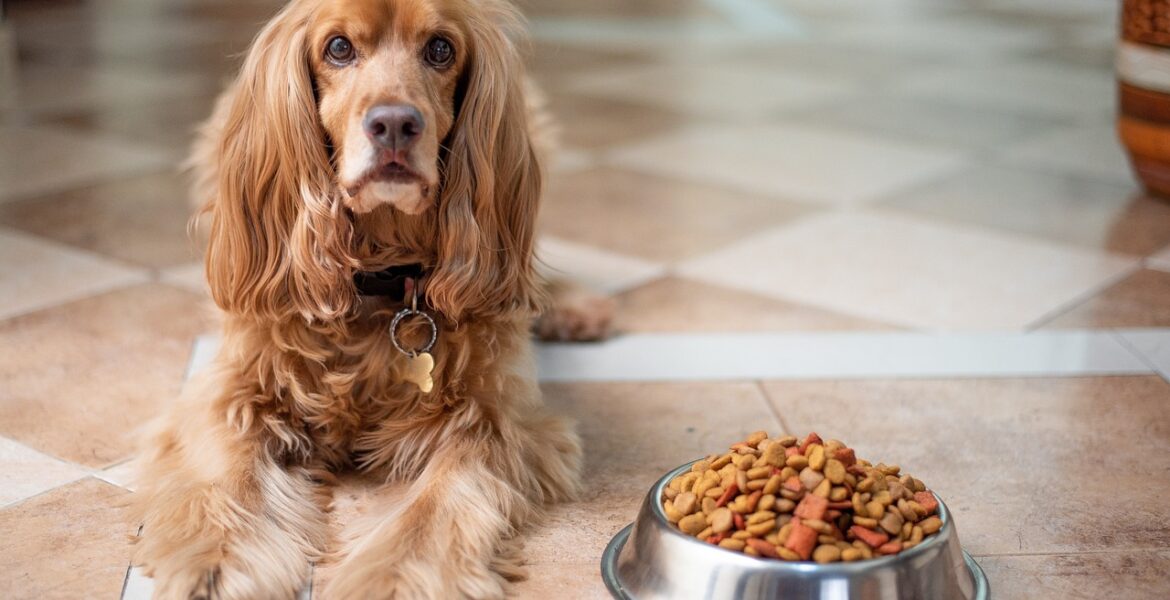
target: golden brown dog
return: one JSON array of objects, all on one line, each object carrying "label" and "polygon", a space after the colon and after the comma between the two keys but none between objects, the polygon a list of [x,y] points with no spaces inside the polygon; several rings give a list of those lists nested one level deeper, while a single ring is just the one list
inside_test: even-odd
[{"label": "golden brown dog", "polygon": [[[519,570],[515,535],[550,502],[570,498],[576,489],[581,450],[570,424],[545,412],[535,380],[528,330],[544,295],[533,267],[533,230],[542,183],[516,42],[520,24],[513,8],[500,0],[294,0],[259,33],[233,86],[221,98],[196,153],[199,194],[212,217],[206,265],[212,296],[224,312],[223,345],[215,362],[167,412],[145,444],[135,516],[143,526],[134,557],[154,579],[158,598],[288,598],[307,581],[309,563],[332,551],[325,516],[331,473],[354,468],[406,489],[376,511],[376,522],[342,553],[324,596],[335,599],[501,597]],[[421,306],[439,323],[430,393],[405,379],[408,357],[394,348],[387,330],[405,299],[359,296],[353,275],[403,264],[422,265]],[[403,344],[417,347],[430,333],[424,322],[412,318],[401,327]]]}]

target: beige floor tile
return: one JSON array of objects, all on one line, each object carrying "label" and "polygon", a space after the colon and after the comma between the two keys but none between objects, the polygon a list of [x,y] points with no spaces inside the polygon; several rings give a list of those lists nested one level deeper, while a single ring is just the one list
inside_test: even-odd
[{"label": "beige floor tile", "polygon": [[847,441],[863,458],[900,465],[938,492],[954,513],[961,540],[971,554],[1064,553],[1168,547],[1170,532],[1160,524],[1170,518],[1165,498],[1170,491],[1170,480],[1151,475],[1170,469],[1170,415],[1164,410],[1170,398],[1170,385],[1160,377],[822,382],[774,382],[764,386],[786,426],[799,434],[810,431]]},{"label": "beige floor tile", "polygon": [[0,507],[23,500],[45,491],[86,476],[86,470],[45,455],[0,435]]},{"label": "beige floor tile", "polygon": [[90,253],[72,249],[19,232],[0,228],[0,319],[58,304],[108,290],[145,281],[148,276],[146,271],[103,259]]},{"label": "beige floor tile", "polygon": [[838,213],[809,218],[681,265],[677,271],[686,276],[702,278],[707,273],[720,272],[725,285],[883,322],[930,330],[988,329],[1020,329],[1079,297],[1123,276],[1138,265],[1134,259],[975,229],[877,213]]},{"label": "beige floor tile", "polygon": [[171,285],[206,296],[210,295],[205,273],[205,266],[202,260],[193,262],[183,263],[163,270],[160,274],[161,280]]},{"label": "beige floor tile", "polygon": [[851,205],[865,203],[893,192],[957,169],[962,163],[960,155],[935,147],[790,126],[743,126],[698,126],[615,150],[608,157],[609,164],[689,181],[731,186],[744,191],[770,195],[793,201],[835,205]]},{"label": "beige floor tile", "polygon": [[1005,162],[1038,167],[1085,176],[1092,176],[1128,183],[1134,182],[1127,159],[1118,139],[1113,125],[1104,121],[1098,124],[1066,129],[1043,135],[1005,148],[999,159]]},{"label": "beige floor tile", "polygon": [[528,535],[525,554],[534,565],[599,564],[601,553],[612,536],[631,522],[651,485],[669,470],[685,462],[725,449],[728,445],[755,430],[779,431],[779,424],[769,412],[756,383],[624,384],[551,384],[542,386],[547,403],[557,412],[576,419],[585,450],[585,496],[581,501],[554,507],[548,523]]},{"label": "beige floor tile", "polygon": [[203,302],[193,294],[160,284],[149,284],[120,290],[9,320],[0,324],[0,347],[20,350],[9,354],[0,365],[0,379],[6,383],[0,390],[0,433],[47,454],[99,469],[129,457],[137,428],[153,415],[178,392],[194,337],[206,330]]},{"label": "beige floor tile", "polygon": [[174,157],[160,156],[158,152],[131,143],[66,132],[56,129],[4,126],[0,125],[0,203],[37,194],[47,194],[94,181],[167,167],[175,165]]},{"label": "beige floor tile", "polygon": [[1152,270],[1141,270],[1044,324],[1042,328],[1053,329],[1134,327],[1170,327],[1170,273]]},{"label": "beige floor tile", "polygon": [[[101,63],[82,66],[76,63],[69,65],[25,62],[21,63],[16,92],[19,106],[25,111],[42,115],[81,110],[112,109],[141,102],[145,99],[181,102],[192,95],[214,92],[214,88],[208,88],[216,78],[188,71],[139,68],[141,63]],[[34,41],[33,31],[40,26],[23,24],[18,33],[23,43]],[[70,34],[71,25],[47,25],[46,35],[58,36]],[[34,44],[25,46],[24,50],[31,54],[38,52]],[[62,38],[58,37],[58,48],[67,53],[71,50],[61,48]],[[93,28],[93,23],[80,25]],[[152,27],[157,31],[159,26],[156,22]]]},{"label": "beige floor tile", "polygon": [[119,103],[111,107],[86,106],[61,110],[45,117],[43,122],[51,125],[128,140],[138,141],[169,150],[172,154],[185,155],[193,142],[197,126],[211,115],[215,94],[202,95],[194,94],[164,101],[135,101]]},{"label": "beige floor tile", "polygon": [[1097,600],[1105,598],[1150,599],[1165,597],[1170,588],[1170,549],[1145,550],[1124,552],[1029,556],[977,557],[978,561],[984,569],[990,581],[992,597],[997,598],[1039,600]]},{"label": "beige floor tile", "polygon": [[598,148],[625,143],[664,133],[686,124],[694,118],[671,111],[636,103],[571,92],[552,94],[548,108],[559,130],[561,139],[568,145],[583,148]]},{"label": "beige floor tile", "polygon": [[654,261],[671,262],[707,252],[809,213],[809,208],[752,194],[737,192],[715,186],[693,184],[619,169],[604,167],[555,178],[550,183],[541,212],[541,231],[561,238]]},{"label": "beige floor tile", "polygon": [[91,477],[0,511],[0,530],[5,532],[0,539],[0,571],[5,574],[0,590],[7,599],[38,599],[119,598],[130,556],[129,535],[135,533],[125,521],[120,508],[125,502],[126,491]]},{"label": "beige floor tile", "polygon": [[885,19],[847,20],[827,25],[820,37],[825,43],[842,45],[864,52],[895,52],[929,56],[942,54],[953,60],[970,56],[989,57],[1032,50],[1043,46],[1047,41],[1046,31],[1016,23],[969,19],[950,15],[935,17],[925,16],[917,10],[913,18]]},{"label": "beige floor tile", "polygon": [[665,266],[658,263],[546,235],[539,238],[537,247],[538,269],[546,278],[553,280],[567,280],[598,292],[615,293],[640,285],[665,273]]},{"label": "beige floor tile", "polygon": [[751,121],[779,109],[815,105],[851,92],[854,88],[841,82],[810,76],[793,77],[777,73],[762,76],[759,70],[744,68],[734,63],[718,65],[656,65],[605,70],[576,77],[567,89],[593,96],[602,96],[641,103],[647,106],[667,108],[683,114],[704,116],[724,120]]},{"label": "beige floor tile", "polygon": [[890,330],[892,326],[754,294],[723,288],[721,273],[712,273],[708,279],[692,280],[674,277],[665,277],[618,295],[617,330],[624,333],[671,332],[716,332]]},{"label": "beige floor tile", "polygon": [[1115,84],[1110,72],[1093,69],[1080,69],[1054,63],[1012,61],[958,68],[942,68],[934,70],[925,70],[894,85],[894,91],[917,97],[930,98],[954,103],[1016,111],[1025,111],[1054,116],[1106,118],[1114,109]]},{"label": "beige floor tile", "polygon": [[1144,256],[1170,243],[1170,204],[1141,194],[1133,184],[1097,180],[1072,173],[1040,172],[1011,167],[981,165],[893,196],[885,205],[933,217],[1122,253]]},{"label": "beige floor tile", "polygon": [[1003,144],[1050,131],[1068,121],[1035,114],[1028,115],[992,108],[958,105],[940,101],[909,97],[887,96],[869,92],[830,104],[782,115],[785,121],[843,132],[862,133],[894,139],[933,144],[949,148],[973,151],[997,149]]},{"label": "beige floor tile", "polygon": [[164,171],[152,174],[104,182],[64,192],[0,205],[0,223],[70,245],[146,267],[161,268],[197,259],[199,255],[198,243],[187,234],[187,221],[193,211],[187,199],[185,178],[177,172]]},{"label": "beige floor tile", "polygon": [[600,576],[600,558],[596,561],[580,563],[532,564],[528,566],[528,580],[515,585],[512,595],[516,598],[531,600],[545,600],[555,598],[559,600],[601,600],[611,598]]}]

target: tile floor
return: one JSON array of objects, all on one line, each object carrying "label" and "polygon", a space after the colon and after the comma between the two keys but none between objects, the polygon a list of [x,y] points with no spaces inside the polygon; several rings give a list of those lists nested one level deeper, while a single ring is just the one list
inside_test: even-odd
[{"label": "tile floor", "polygon": [[[801,433],[814,429],[911,468],[950,501],[969,551],[984,565],[996,598],[1162,598],[1170,596],[1170,331],[1170,203],[1145,197],[1134,185],[1111,129],[1114,94],[1110,67],[1117,6],[1110,0],[522,0],[533,34],[531,68],[561,120],[563,147],[548,188],[540,247],[549,271],[562,271],[619,299],[621,337],[602,345],[542,349],[547,401],[577,419],[588,449],[586,472],[595,495],[555,509],[550,523],[528,534],[532,578],[514,589],[523,598],[602,598],[597,558],[606,541],[633,516],[644,490],[659,473],[756,428]],[[204,361],[214,327],[201,279],[198,247],[185,236],[188,207],[178,167],[194,127],[277,0],[6,0],[17,55],[16,81],[0,97],[0,534],[0,598],[140,598],[150,583],[128,576],[126,537],[134,528],[122,519],[135,432],[181,387],[188,364]]]}]

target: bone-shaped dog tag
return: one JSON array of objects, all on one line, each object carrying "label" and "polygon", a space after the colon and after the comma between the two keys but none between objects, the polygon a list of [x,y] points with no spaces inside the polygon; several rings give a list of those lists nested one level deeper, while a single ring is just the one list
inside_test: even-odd
[{"label": "bone-shaped dog tag", "polygon": [[408,358],[407,370],[405,376],[406,380],[416,385],[422,393],[429,393],[433,387],[433,380],[431,374],[434,367],[434,360],[432,356],[429,352],[423,352]]}]

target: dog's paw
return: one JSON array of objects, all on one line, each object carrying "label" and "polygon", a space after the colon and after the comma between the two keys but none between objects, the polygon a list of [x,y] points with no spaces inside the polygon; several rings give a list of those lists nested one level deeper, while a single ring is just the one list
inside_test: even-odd
[{"label": "dog's paw", "polygon": [[580,291],[556,295],[553,305],[538,319],[535,329],[538,336],[542,339],[550,341],[597,341],[607,338],[611,333],[615,311],[615,302],[612,298]]}]

